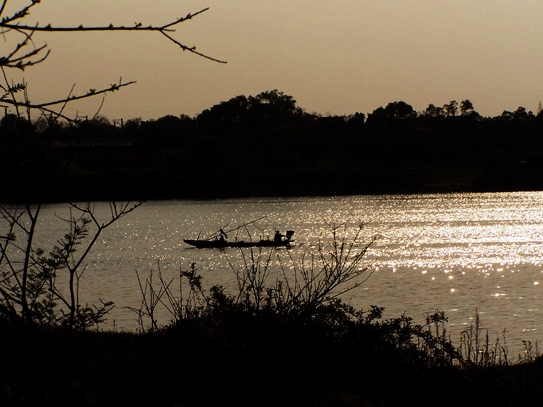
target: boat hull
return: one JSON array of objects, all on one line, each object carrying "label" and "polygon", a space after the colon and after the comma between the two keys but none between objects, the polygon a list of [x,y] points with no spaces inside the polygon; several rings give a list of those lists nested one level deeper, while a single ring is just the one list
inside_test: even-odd
[{"label": "boat hull", "polygon": [[192,246],[199,248],[221,248],[236,247],[240,248],[249,247],[285,247],[293,245],[291,241],[283,240],[278,242],[271,240],[247,241],[232,241],[234,242],[223,240],[203,240],[183,239],[184,242]]}]

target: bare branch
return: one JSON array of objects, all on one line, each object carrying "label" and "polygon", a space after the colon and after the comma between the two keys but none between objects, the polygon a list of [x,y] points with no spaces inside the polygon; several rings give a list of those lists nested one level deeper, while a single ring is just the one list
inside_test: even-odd
[{"label": "bare branch", "polygon": [[[14,21],[22,19],[30,14],[30,9],[34,6],[40,3],[40,0],[31,0],[30,4],[22,8],[12,15],[8,17],[4,17],[0,22],[0,27],[6,24],[12,23]],[[0,15],[2,15],[5,8],[7,4],[7,0],[3,0],[0,9]]]},{"label": "bare branch", "polygon": [[50,52],[48,49],[45,54],[35,61],[30,59],[38,55],[47,48],[47,44],[36,48],[20,56],[16,56],[21,50],[28,46],[32,40],[33,31],[29,33],[22,33],[25,37],[23,41],[17,44],[11,53],[7,56],[0,57],[0,66],[4,66],[10,68],[17,68],[23,70],[27,67],[41,63],[47,58]]},{"label": "bare branch", "polygon": [[132,26],[118,26],[111,24],[107,26],[84,26],[81,24],[78,26],[64,26],[56,27],[49,24],[46,26],[34,26],[18,24],[13,24],[4,21],[0,21],[0,27],[7,29],[22,31],[35,31],[58,32],[72,32],[83,31],[87,32],[92,31],[176,31],[171,29],[171,27],[178,25],[192,18],[209,10],[209,6],[197,12],[188,14],[162,26],[156,26],[152,25],[144,26],[140,23],[136,23]]},{"label": "bare branch", "polygon": [[115,84],[110,85],[110,87],[99,90],[92,90],[85,94],[77,95],[71,95],[65,98],[60,99],[42,103],[34,104],[27,102],[21,102],[13,100],[8,100],[0,99],[4,103],[10,104],[14,106],[25,107],[35,109],[44,109],[51,106],[62,104],[87,98],[91,96],[113,92],[119,90],[120,88],[128,86],[136,83],[136,81],[132,81],[128,82]]},{"label": "bare branch", "polygon": [[217,59],[196,51],[196,47],[188,47],[182,44],[170,36],[164,31],[161,31],[162,34],[175,44],[179,46],[183,51],[187,51],[204,58],[215,62],[226,64],[228,62],[221,60]]},{"label": "bare branch", "polygon": [[166,33],[176,31],[172,28],[203,13],[209,9],[209,7],[196,12],[187,14],[185,17],[181,17],[169,23],[160,26],[150,25],[144,26],[140,21],[131,26],[120,26],[111,24],[107,26],[84,26],[82,25],[69,27],[61,26],[57,27],[50,24],[43,26],[38,25],[34,26],[18,24],[13,24],[12,20],[4,21],[0,21],[0,27],[7,31],[14,30],[21,32],[30,32],[29,37],[35,32],[77,32],[110,31],[137,31],[142,32],[156,31],[162,34],[172,42],[180,47],[183,51],[187,51],[209,60],[220,63],[227,63],[225,61],[214,58],[202,53],[198,52],[195,47],[190,47],[183,44]]},{"label": "bare branch", "polygon": [[[106,26],[85,26],[81,24],[77,26],[55,26],[51,24],[43,25],[22,24],[22,20],[30,15],[31,9],[41,2],[37,0],[28,0],[30,4],[11,15],[0,19],[0,35],[6,35],[10,33],[23,37],[10,51],[7,55],[0,55],[0,68],[3,82],[0,86],[0,102],[3,108],[14,106],[19,116],[19,108],[25,108],[29,113],[32,109],[37,109],[44,113],[65,119],[70,122],[74,120],[62,114],[68,103],[116,91],[135,82],[121,82],[99,90],[91,89],[86,94],[73,95],[73,87],[67,97],[42,103],[31,103],[25,92],[26,84],[10,84],[5,68],[18,69],[22,71],[29,67],[35,66],[46,60],[50,54],[47,44],[40,45],[34,44],[34,35],[39,32],[55,32],[59,33],[78,32],[119,31],[158,32],[183,51],[190,52],[205,59],[219,63],[227,62],[210,56],[196,50],[196,46],[188,46],[179,41],[172,36],[177,26],[209,10],[209,8],[204,8],[196,12],[191,13],[162,25],[144,25],[140,22],[136,22],[132,25],[126,26],[110,24]],[[0,17],[4,13],[8,2],[7,0],[0,0]],[[18,91],[22,91],[23,95],[19,95]],[[104,98],[100,106],[104,103]]]}]

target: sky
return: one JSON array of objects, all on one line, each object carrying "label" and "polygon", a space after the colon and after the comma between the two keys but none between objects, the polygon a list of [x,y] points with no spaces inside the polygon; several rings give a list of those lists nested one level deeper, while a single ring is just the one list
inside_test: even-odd
[{"label": "sky", "polygon": [[[14,80],[24,76],[31,101],[38,102],[67,95],[74,84],[76,93],[105,87],[122,80],[138,82],[107,97],[99,113],[112,120],[138,118],[148,120],[170,115],[193,115],[238,95],[248,96],[275,89],[293,97],[306,112],[327,115],[367,114],[393,101],[403,101],[422,112],[430,103],[440,107],[452,101],[470,100],[481,116],[494,116],[523,107],[536,113],[543,96],[543,0],[290,0],[187,0],[92,0],[42,0],[25,22],[56,25],[133,25],[136,21],[146,25],[162,25],[184,15],[209,7],[208,11],[180,25],[172,36],[187,46],[196,46],[198,51],[228,62],[219,64],[181,50],[159,33],[37,33],[34,38],[36,45],[47,44],[52,52],[46,61],[21,73],[9,72]],[[94,115],[102,102],[99,97],[88,102],[70,104],[66,114]],[[0,56],[13,46],[13,40],[4,36]],[[11,9],[28,1],[11,0]]]}]

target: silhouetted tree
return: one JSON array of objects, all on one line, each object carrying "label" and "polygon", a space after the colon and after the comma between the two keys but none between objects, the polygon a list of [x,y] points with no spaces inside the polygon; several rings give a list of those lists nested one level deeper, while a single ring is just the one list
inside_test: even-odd
[{"label": "silhouetted tree", "polygon": [[132,118],[123,123],[123,130],[127,133],[129,134],[133,132],[135,133],[139,132],[139,130],[141,123],[141,118]]},{"label": "silhouetted tree", "polygon": [[293,97],[277,90],[272,90],[263,92],[255,96],[248,96],[240,95],[230,99],[203,111],[197,119],[203,130],[215,133],[220,132],[224,135],[235,129],[237,133],[252,129],[252,131],[257,129],[262,130],[262,126],[267,127],[263,130],[272,130],[270,126],[280,125],[288,121],[294,120],[302,115],[302,110],[296,106],[296,102]]},{"label": "silhouetted tree", "polygon": [[161,122],[164,123],[174,123],[185,122],[195,120],[190,117],[190,116],[183,114],[179,116],[169,115],[162,116],[155,121],[159,123]]},{"label": "silhouetted tree", "polygon": [[458,104],[456,100],[452,100],[447,104],[444,105],[443,108],[444,111],[446,116],[451,117],[453,117],[457,115],[458,111]]},{"label": "silhouetted tree", "polygon": [[512,114],[512,119],[517,120],[523,121],[528,120],[528,119],[533,117],[533,113],[531,112],[527,112],[526,108],[521,106],[519,106]]},{"label": "silhouetted tree", "polygon": [[280,124],[288,120],[293,120],[297,116],[301,114],[302,110],[296,106],[296,100],[291,96],[277,90],[263,92],[254,97],[249,97],[249,113],[251,118],[260,122]]},{"label": "silhouetted tree", "polygon": [[444,115],[442,107],[437,107],[433,104],[429,104],[425,111],[423,112],[423,116],[430,117],[437,117],[442,116]]},{"label": "silhouetted tree", "polygon": [[465,100],[463,100],[460,104],[460,111],[462,116],[464,116],[472,114],[474,111],[474,107],[471,101],[467,99]]},{"label": "silhouetted tree", "polygon": [[368,118],[368,122],[376,119],[380,119],[385,121],[403,119],[411,119],[416,117],[416,112],[412,106],[403,101],[399,101],[393,102],[387,104],[385,108],[381,107],[377,108]]},{"label": "silhouetted tree", "polygon": [[242,125],[246,123],[249,103],[248,99],[244,95],[240,95],[206,109],[197,116],[197,119],[203,130],[214,133],[220,131],[224,133],[230,131],[233,127]]},{"label": "silhouetted tree", "polygon": [[[141,203],[130,203],[110,203],[110,215],[100,219],[96,214],[92,204],[69,204],[69,216],[64,217],[57,215],[60,222],[66,225],[67,232],[64,236],[53,243],[50,251],[46,252],[41,245],[49,243],[43,241],[38,243],[41,227],[40,217],[41,205],[5,206],[0,205],[0,228],[8,234],[1,237],[0,252],[0,318],[30,323],[49,324],[84,329],[102,322],[105,315],[113,307],[113,303],[103,303],[98,307],[81,304],[79,296],[80,280],[86,267],[85,260],[91,249],[104,230],[121,218],[135,210]],[[64,281],[67,292],[59,287],[57,281]]]}]

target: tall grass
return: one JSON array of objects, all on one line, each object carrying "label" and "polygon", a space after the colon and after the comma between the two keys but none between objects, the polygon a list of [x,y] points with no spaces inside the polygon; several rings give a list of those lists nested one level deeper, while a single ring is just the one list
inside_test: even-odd
[{"label": "tall grass", "polygon": [[[428,316],[422,325],[415,324],[412,319],[404,315],[382,322],[382,308],[373,305],[370,310],[357,310],[341,301],[341,296],[365,283],[372,273],[371,265],[366,263],[366,257],[374,242],[374,238],[363,238],[363,225],[352,226],[347,223],[330,224],[330,235],[323,239],[313,248],[308,248],[296,257],[289,251],[266,248],[240,249],[240,262],[235,264],[229,260],[229,265],[236,282],[236,289],[228,294],[221,285],[204,288],[204,280],[194,262],[187,271],[180,269],[177,276],[166,279],[158,263],[157,271],[152,272],[144,279],[136,272],[141,292],[141,305],[131,309],[137,314],[140,333],[154,333],[186,325],[197,320],[203,325],[213,326],[222,323],[228,313],[239,318],[258,317],[278,320],[319,321],[323,323],[322,329],[330,327],[326,324],[332,323],[346,330],[353,326],[373,324],[374,334],[385,335],[397,347],[422,353],[427,364],[455,366],[463,368],[507,366],[514,363],[531,362],[540,356],[537,343],[524,342],[524,351],[515,358],[509,355],[505,329],[501,336],[491,340],[488,331],[482,330],[479,312],[475,311],[474,322],[462,332],[456,346],[447,331],[447,318],[444,312],[438,311]],[[158,321],[158,314],[169,316],[169,321]]]},{"label": "tall grass", "polygon": [[474,320],[467,329],[461,332],[460,342],[458,347],[462,363],[469,366],[486,367],[507,366],[513,363],[521,363],[532,362],[541,355],[539,351],[537,342],[533,343],[530,341],[522,341],[523,345],[523,352],[513,357],[509,355],[506,337],[506,330],[504,329],[501,335],[491,340],[488,331],[484,331],[481,326],[480,314],[476,309]]},{"label": "tall grass", "polygon": [[[340,296],[364,283],[372,273],[370,267],[363,262],[375,239],[363,243],[363,225],[358,225],[354,230],[346,223],[338,225],[330,225],[331,239],[327,245],[321,241],[314,249],[308,248],[296,259],[290,251],[278,250],[271,248],[258,248],[240,249],[241,264],[235,264],[228,258],[228,263],[236,281],[236,290],[232,293],[226,294],[223,286],[213,286],[206,290],[196,264],[192,263],[189,270],[178,270],[178,284],[174,284],[174,277],[166,281],[158,263],[158,272],[151,271],[145,280],[136,272],[141,294],[141,305],[137,308],[130,308],[137,313],[141,332],[156,331],[167,325],[175,325],[184,319],[204,315],[223,301],[227,301],[232,306],[254,312],[269,311],[282,315],[293,313],[309,313],[322,306],[335,302]],[[157,320],[158,308],[164,309],[171,319],[167,324],[160,324]]]}]

